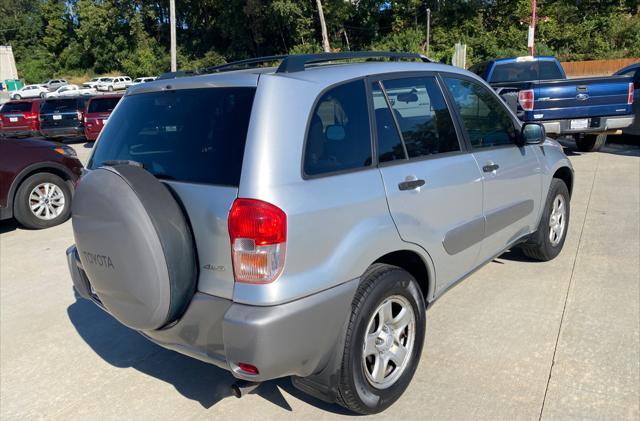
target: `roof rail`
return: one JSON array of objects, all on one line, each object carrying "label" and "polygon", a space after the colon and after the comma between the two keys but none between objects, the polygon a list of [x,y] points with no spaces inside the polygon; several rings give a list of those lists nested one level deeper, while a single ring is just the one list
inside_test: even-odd
[{"label": "roof rail", "polygon": [[167,72],[162,74],[158,76],[156,80],[172,79],[180,77],[184,77],[197,75],[199,73],[196,71],[177,71],[175,72]]},{"label": "roof rail", "polygon": [[406,59],[417,59],[426,62],[434,62],[426,56],[417,53],[395,52],[358,51],[356,52],[322,53],[318,54],[305,54],[285,56],[276,73],[287,73],[304,71],[307,64],[315,63],[328,62],[338,60],[360,59],[373,58],[388,58],[393,60]]},{"label": "roof rail", "polygon": [[[355,52],[324,53],[314,54],[280,55],[267,56],[248,59],[227,63],[202,69],[195,73],[200,74],[214,73],[234,70],[239,67],[250,67],[258,64],[281,61],[276,73],[289,73],[293,72],[304,71],[307,64],[326,62],[338,60],[377,58],[388,58],[394,60],[407,59],[420,60],[423,62],[435,62],[426,56],[415,53],[397,52],[380,52],[359,51]],[[163,78],[177,77],[171,74],[165,74],[160,77]]]},{"label": "roof rail", "polygon": [[282,60],[288,57],[287,55],[274,55],[272,56],[267,56],[248,59],[236,61],[215,66],[210,67],[200,70],[200,73],[214,73],[224,71],[229,71],[237,67],[247,66],[251,65],[271,62],[278,61]]}]

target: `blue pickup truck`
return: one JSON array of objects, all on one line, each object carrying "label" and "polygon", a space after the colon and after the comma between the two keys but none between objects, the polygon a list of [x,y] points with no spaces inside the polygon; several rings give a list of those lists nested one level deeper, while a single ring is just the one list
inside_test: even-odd
[{"label": "blue pickup truck", "polygon": [[571,79],[567,79],[561,64],[555,57],[547,56],[529,57],[522,57],[497,59],[473,65],[469,70],[477,74],[488,82],[507,103],[513,108],[520,119],[527,122],[538,122],[543,124],[548,134],[552,136],[573,136],[579,149],[583,151],[597,151],[605,144],[607,134],[620,134],[621,130],[631,125],[635,118],[632,110],[634,87],[632,78],[625,76],[617,76]]}]

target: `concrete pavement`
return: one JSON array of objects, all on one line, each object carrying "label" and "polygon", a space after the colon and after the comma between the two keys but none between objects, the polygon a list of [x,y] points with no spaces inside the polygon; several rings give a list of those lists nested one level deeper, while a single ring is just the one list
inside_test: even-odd
[{"label": "concrete pavement", "polygon": [[[640,416],[640,148],[613,144],[600,153],[582,154],[568,150],[576,171],[569,232],[563,253],[551,263],[532,262],[515,250],[504,254],[445,295],[429,311],[425,351],[411,386],[401,399],[386,412],[369,418],[439,420],[484,419],[489,420],[620,419],[637,420]],[[27,231],[5,222],[0,227],[0,417],[4,420],[45,419],[279,419],[337,419],[351,416],[336,405],[326,405],[295,390],[287,379],[265,383],[253,394],[239,400],[228,396],[233,377],[222,370],[159,347],[119,324],[91,303],[74,297],[63,253],[73,241],[70,222],[45,231]],[[82,158],[90,150],[74,144]]]}]

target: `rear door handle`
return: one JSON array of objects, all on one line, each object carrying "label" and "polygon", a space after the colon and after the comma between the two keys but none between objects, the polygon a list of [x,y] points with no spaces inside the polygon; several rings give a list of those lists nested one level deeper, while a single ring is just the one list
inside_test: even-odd
[{"label": "rear door handle", "polygon": [[426,184],[426,181],[422,179],[417,179],[415,180],[410,180],[404,181],[399,183],[398,186],[401,191],[412,190],[416,189]]},{"label": "rear door handle", "polygon": [[499,170],[499,165],[494,163],[492,163],[484,166],[483,167],[483,171],[488,173],[496,171],[498,168]]}]

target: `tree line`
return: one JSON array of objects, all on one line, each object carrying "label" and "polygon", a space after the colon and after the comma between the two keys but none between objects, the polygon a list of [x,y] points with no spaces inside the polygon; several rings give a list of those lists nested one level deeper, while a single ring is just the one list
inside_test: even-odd
[{"label": "tree line", "polygon": [[[431,24],[429,54],[434,59],[450,62],[455,42],[467,43],[467,63],[471,64],[491,58],[527,54],[527,30],[531,14],[531,0],[301,0],[176,0],[177,15],[178,69],[191,70],[239,59],[265,55],[323,51],[318,4],[322,6],[330,46],[333,51],[378,50],[427,52],[427,12],[429,8]],[[159,74],[169,69],[169,0],[0,0],[0,45],[12,45],[20,76],[28,82],[38,82],[54,76],[87,75],[122,72],[133,77]],[[555,55],[564,60],[640,57],[640,3],[636,0],[538,0],[536,38],[536,54]]]}]

